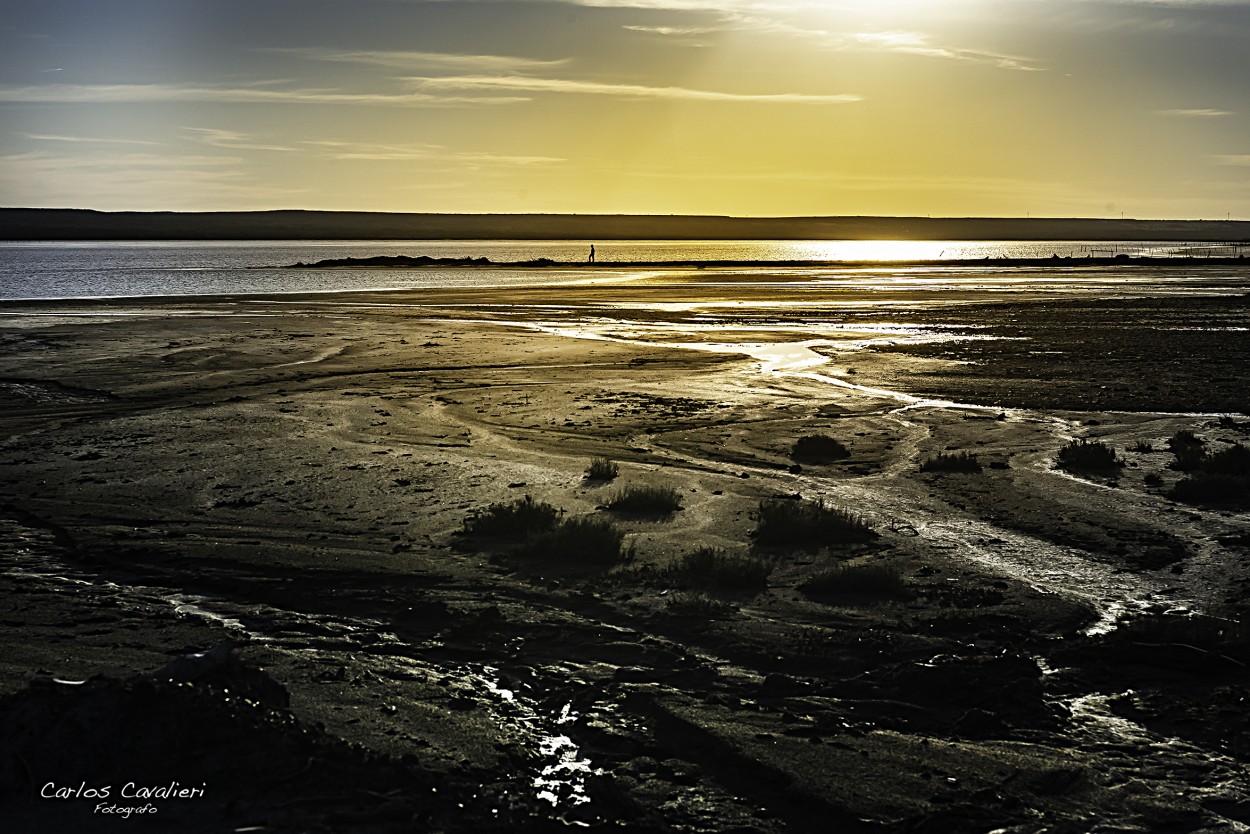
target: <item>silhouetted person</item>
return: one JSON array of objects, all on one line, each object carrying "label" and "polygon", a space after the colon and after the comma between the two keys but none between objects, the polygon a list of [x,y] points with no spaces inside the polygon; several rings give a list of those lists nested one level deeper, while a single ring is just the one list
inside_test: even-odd
[{"label": "silhouetted person", "polygon": [[588,261],[590,263],[595,263],[595,248],[593,243],[590,248],[589,256]]}]

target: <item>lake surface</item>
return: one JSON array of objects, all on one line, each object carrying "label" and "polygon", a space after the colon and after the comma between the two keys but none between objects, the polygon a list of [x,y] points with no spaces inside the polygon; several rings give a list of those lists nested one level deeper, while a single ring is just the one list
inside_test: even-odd
[{"label": "lake surface", "polygon": [[[1091,268],[1021,271],[953,263],[949,266],[891,266],[890,262],[1101,256],[1120,254],[1178,257],[1178,264],[1191,263],[1185,256],[1232,255],[1230,248],[1183,242],[961,241],[596,241],[597,268],[454,268],[321,270],[281,268],[289,264],[335,258],[398,255],[444,257],[485,257],[497,263],[545,258],[573,262],[585,261],[591,243],[586,241],[271,241],[157,242],[0,242],[0,300],[362,291],[391,289],[578,284],[665,278],[679,282],[696,274],[692,268],[656,269],[613,267],[613,263],[678,260],[727,261],[880,261],[876,265],[699,270],[698,283],[710,289],[716,277],[735,282],[749,276],[792,282],[845,284],[849,288],[933,288],[937,284],[1018,291],[1024,286],[1050,286],[1059,293],[1165,282],[1192,288],[1220,279],[1220,270],[1206,270],[1191,279],[1150,269]],[[1240,274],[1240,267],[1228,267],[1223,274]]]}]

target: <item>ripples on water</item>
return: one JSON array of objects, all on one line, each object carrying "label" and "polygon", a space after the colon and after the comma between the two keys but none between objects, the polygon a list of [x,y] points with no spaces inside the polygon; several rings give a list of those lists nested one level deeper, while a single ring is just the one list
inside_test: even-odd
[{"label": "ripples on water", "polygon": [[543,258],[578,263],[589,253],[588,241],[223,241],[219,242],[102,242],[0,243],[0,299],[31,299],[384,290],[388,289],[542,285],[643,280],[662,283],[694,283],[709,289],[721,282],[757,281],[766,273],[761,269],[612,269],[611,262],[687,260],[742,260],[887,261],[877,267],[814,267],[767,269],[768,279],[774,282],[884,291],[940,290],[944,289],[1019,292],[1044,286],[1058,292],[1073,289],[1098,289],[1161,283],[1158,270],[1136,268],[1131,274],[1110,269],[1012,270],[965,265],[948,267],[889,267],[888,261],[979,259],[988,257],[1041,258],[1123,253],[1162,256],[1190,251],[1191,244],[1036,241],[622,241],[597,243],[598,266],[594,269],[392,269],[310,270],[275,268],[288,264],[332,258],[398,255],[445,257],[486,257],[498,263]]}]

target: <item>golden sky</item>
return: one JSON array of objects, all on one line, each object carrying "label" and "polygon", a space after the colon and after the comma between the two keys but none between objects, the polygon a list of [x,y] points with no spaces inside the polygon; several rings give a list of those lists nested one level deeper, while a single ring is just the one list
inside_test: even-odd
[{"label": "golden sky", "polygon": [[388,211],[811,215],[1053,216],[1250,219],[1250,2],[1240,0],[720,0],[32,0],[6,3],[0,40],[0,205],[146,210],[311,209]]}]

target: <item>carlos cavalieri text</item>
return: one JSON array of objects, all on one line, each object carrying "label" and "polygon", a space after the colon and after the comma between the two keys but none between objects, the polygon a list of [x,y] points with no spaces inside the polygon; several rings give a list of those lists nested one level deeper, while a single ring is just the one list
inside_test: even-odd
[{"label": "carlos cavalieri text", "polygon": [[[180,782],[175,781],[164,785],[142,786],[130,781],[122,786],[116,798],[123,799],[189,799],[200,798],[205,795],[206,782],[197,787],[184,787]],[[41,789],[40,796],[47,799],[107,799],[113,796],[113,785],[89,786],[84,782],[75,787],[65,786],[58,787],[54,782],[48,782]]]}]

